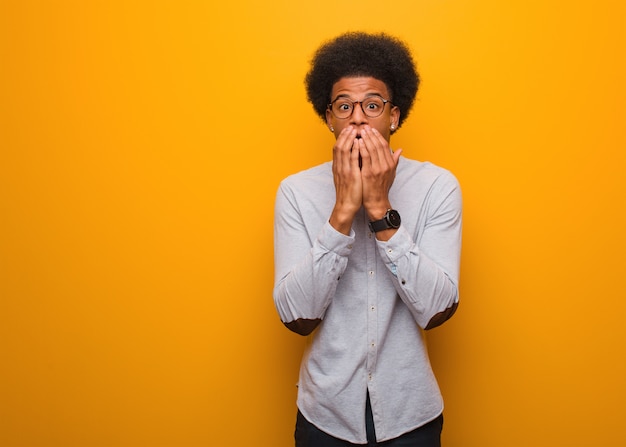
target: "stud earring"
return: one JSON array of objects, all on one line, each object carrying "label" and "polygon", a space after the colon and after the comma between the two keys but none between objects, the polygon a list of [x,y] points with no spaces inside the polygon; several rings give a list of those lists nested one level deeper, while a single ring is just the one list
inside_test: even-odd
[{"label": "stud earring", "polygon": [[331,126],[330,129],[331,132],[334,132],[334,127]]},{"label": "stud earring", "polygon": [[394,130],[395,129],[395,125],[392,124],[390,128],[392,129],[390,130]]}]

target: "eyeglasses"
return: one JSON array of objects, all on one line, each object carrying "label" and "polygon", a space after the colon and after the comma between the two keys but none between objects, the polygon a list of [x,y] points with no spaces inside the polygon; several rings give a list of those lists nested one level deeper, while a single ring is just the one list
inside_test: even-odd
[{"label": "eyeglasses", "polygon": [[339,97],[329,104],[328,107],[336,118],[341,119],[349,118],[353,113],[356,104],[360,104],[362,110],[365,115],[370,118],[375,118],[379,116],[383,113],[385,105],[390,101],[383,98],[377,95],[373,95],[361,101],[352,101],[351,99],[343,97]]}]

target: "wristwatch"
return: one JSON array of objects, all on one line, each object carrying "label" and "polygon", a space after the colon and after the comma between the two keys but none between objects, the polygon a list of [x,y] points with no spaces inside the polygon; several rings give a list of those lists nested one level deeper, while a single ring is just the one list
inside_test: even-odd
[{"label": "wristwatch", "polygon": [[382,219],[374,221],[369,221],[369,227],[371,231],[375,233],[381,231],[388,229],[395,229],[399,228],[401,221],[398,211],[391,209],[389,209],[383,217]]}]

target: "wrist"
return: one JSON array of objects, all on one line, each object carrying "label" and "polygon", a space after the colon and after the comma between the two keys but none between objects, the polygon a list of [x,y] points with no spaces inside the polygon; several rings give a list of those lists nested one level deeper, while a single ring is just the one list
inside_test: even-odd
[{"label": "wrist", "polygon": [[386,214],[388,210],[392,209],[391,203],[388,202],[384,203],[378,203],[373,205],[367,206],[363,205],[370,221],[374,221],[382,219]]},{"label": "wrist", "polygon": [[388,230],[395,230],[399,228],[401,223],[401,219],[400,215],[397,210],[388,209],[382,219],[372,220],[369,223],[370,232],[377,233],[382,232]]},{"label": "wrist", "polygon": [[329,221],[330,225],[336,230],[346,235],[349,235],[351,230],[353,221],[357,211],[346,210],[335,207],[332,212]]}]

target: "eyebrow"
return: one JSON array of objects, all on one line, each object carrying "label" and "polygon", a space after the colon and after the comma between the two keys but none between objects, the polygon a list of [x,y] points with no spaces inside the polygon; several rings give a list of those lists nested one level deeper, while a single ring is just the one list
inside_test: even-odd
[{"label": "eyebrow", "polygon": [[[368,93],[364,96],[364,100],[373,96],[377,96],[383,99],[385,99],[382,94],[378,93]],[[331,103],[341,98],[345,98],[352,99],[350,95],[346,94],[340,94],[335,97],[335,98],[331,100]]]}]

